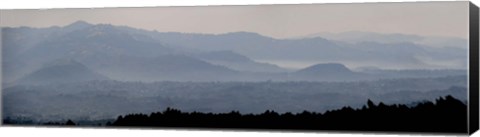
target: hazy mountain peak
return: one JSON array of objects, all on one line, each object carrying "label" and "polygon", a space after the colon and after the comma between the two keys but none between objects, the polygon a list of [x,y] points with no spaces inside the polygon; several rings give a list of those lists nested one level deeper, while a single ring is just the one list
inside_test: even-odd
[{"label": "hazy mountain peak", "polygon": [[46,64],[45,66],[27,75],[19,80],[17,84],[46,84],[61,83],[78,82],[82,81],[101,80],[107,80],[108,78],[95,72],[84,65],[72,59],[59,59],[61,60],[56,60]]},{"label": "hazy mountain peak", "polygon": [[300,70],[297,72],[306,73],[350,73],[351,71],[351,70],[342,64],[336,63],[323,63],[321,64],[316,64],[306,68]]},{"label": "hazy mountain peak", "polygon": [[254,32],[242,31],[239,31],[235,32],[231,32],[225,34],[227,35],[261,35],[259,34]]},{"label": "hazy mountain peak", "polygon": [[271,39],[271,37],[265,36],[258,33],[252,32],[243,31],[239,31],[237,32],[231,32],[223,34],[225,36],[234,36],[240,38],[267,38]]},{"label": "hazy mountain peak", "polygon": [[93,25],[85,21],[80,20],[75,22],[74,22],[69,25],[70,26],[88,26]]},{"label": "hazy mountain peak", "polygon": [[331,40],[332,40],[357,43],[358,42],[372,41],[373,42],[388,43],[409,42],[415,42],[423,39],[425,38],[417,35],[404,34],[396,33],[379,33],[375,32],[357,31],[345,31],[347,32],[333,33],[318,33],[305,36],[306,38],[317,37],[322,37]]},{"label": "hazy mountain peak", "polygon": [[77,21],[75,22],[74,22],[64,27],[65,29],[72,30],[78,30],[87,28],[91,26],[92,26],[94,25],[84,21]]},{"label": "hazy mountain peak", "polygon": [[108,24],[95,24],[97,25],[92,25],[73,33],[80,33],[78,34],[73,34],[81,37],[92,38],[98,38],[103,39],[107,41],[118,39],[118,41],[127,41],[131,40],[135,41],[132,36],[134,35],[130,34],[129,33],[129,32],[118,28],[115,26]]},{"label": "hazy mountain peak", "polygon": [[308,37],[310,38],[298,39],[296,41],[308,42],[313,43],[311,42],[316,43],[323,43],[323,45],[327,45],[327,44],[331,45],[335,43],[333,43],[329,40],[322,37]]},{"label": "hazy mountain peak", "polygon": [[309,68],[313,68],[326,67],[334,67],[341,68],[345,68],[347,67],[342,64],[338,63],[319,63],[321,64],[316,64],[309,67]]}]

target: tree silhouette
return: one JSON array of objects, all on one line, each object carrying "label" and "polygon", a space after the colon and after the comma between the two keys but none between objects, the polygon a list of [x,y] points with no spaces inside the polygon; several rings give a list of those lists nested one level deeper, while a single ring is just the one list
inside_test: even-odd
[{"label": "tree silhouette", "polygon": [[130,114],[123,116],[119,116],[110,126],[118,126],[159,127],[187,127],[210,128],[231,128],[254,129],[291,129],[314,130],[339,130],[362,131],[395,131],[418,132],[466,133],[467,129],[467,105],[449,95],[444,98],[442,96],[434,102],[422,102],[413,107],[407,107],[406,105],[398,104],[387,105],[380,101],[377,106],[370,100],[367,101],[367,105],[359,109],[354,109],[348,106],[336,110],[332,110],[321,113],[306,111],[294,114],[290,112],[280,114],[271,110],[267,110],[263,113],[259,114],[241,114],[237,111],[232,111],[228,113],[215,113],[185,112],[172,108],[168,108],[162,112],[156,112],[149,115],[143,114]]},{"label": "tree silhouette", "polygon": [[73,121],[69,119],[65,124],[65,125],[72,126],[76,125]]},{"label": "tree silhouette", "polygon": [[[428,101],[420,102],[413,106],[409,106],[402,104],[386,104],[382,102],[376,104],[370,99],[360,108],[354,108],[347,106],[333,110],[329,110],[323,113],[305,111],[298,113],[287,112],[285,113],[278,113],[272,110],[268,110],[259,114],[243,114],[238,111],[233,111],[225,113],[183,112],[174,108],[167,108],[161,112],[155,112],[148,114],[128,114],[123,116],[119,116],[113,121],[106,122],[100,125],[113,126],[144,127],[169,127],[224,128],[247,129],[269,129],[310,130],[335,130],[339,131],[343,130],[354,131],[391,131],[414,132],[460,133],[467,133],[467,104],[448,95],[437,99],[433,102]],[[16,120],[8,117],[4,119],[4,123],[15,124],[32,124],[33,120],[23,119]],[[43,123],[43,125],[59,125],[80,126],[71,120],[64,122],[51,122]]]}]

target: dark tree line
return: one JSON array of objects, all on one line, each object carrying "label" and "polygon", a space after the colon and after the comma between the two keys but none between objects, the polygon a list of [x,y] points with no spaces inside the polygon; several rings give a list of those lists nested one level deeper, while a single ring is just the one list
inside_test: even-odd
[{"label": "dark tree line", "polygon": [[71,126],[75,126],[76,124],[71,120],[67,120],[67,121],[63,123],[61,122],[49,122],[42,124],[45,125],[58,125]]},{"label": "dark tree line", "polygon": [[73,126],[77,125],[76,123],[69,119],[69,120],[62,122],[54,122],[52,121],[44,123],[39,123],[29,119],[15,119],[8,117],[3,119],[3,124],[12,125],[45,125],[50,126],[48,125],[63,126]]},{"label": "dark tree line", "polygon": [[381,102],[376,104],[369,99],[366,106],[356,109],[347,106],[340,109],[328,111],[324,113],[320,113],[305,111],[298,113],[286,113],[280,114],[274,111],[268,110],[260,114],[242,114],[237,111],[226,113],[183,112],[177,109],[169,108],[162,112],[154,112],[149,115],[145,114],[129,114],[124,116],[120,116],[112,123],[106,125],[113,126],[144,127],[185,127],[208,128],[225,128],[258,129],[283,129],[320,130],[339,130],[362,131],[389,131],[412,132],[427,132],[450,133],[465,133],[467,130],[467,105],[449,95],[445,97],[441,97],[432,102],[426,101],[411,107],[399,104],[387,105]]},{"label": "dark tree line", "polygon": [[[238,111],[232,111],[228,113],[183,112],[177,109],[172,108],[168,108],[162,112],[156,112],[149,114],[130,114],[123,116],[119,116],[116,120],[101,124],[96,126],[105,125],[115,127],[121,126],[128,127],[164,127],[207,128],[257,129],[279,129],[302,130],[337,130],[360,131],[387,131],[410,132],[426,132],[449,133],[467,133],[467,105],[463,102],[450,96],[440,97],[433,102],[427,101],[419,103],[414,106],[409,106],[401,104],[396,104],[388,105],[381,102],[377,104],[370,100],[361,108],[352,108],[347,106],[340,109],[327,111],[323,113],[304,111],[300,113],[286,113],[280,114],[272,110],[268,110],[260,114],[242,114]],[[3,124],[22,124],[26,125],[36,123],[27,119],[22,120],[7,118],[3,120]],[[78,126],[82,125],[70,120],[60,122],[55,122],[39,123],[43,125]]]}]

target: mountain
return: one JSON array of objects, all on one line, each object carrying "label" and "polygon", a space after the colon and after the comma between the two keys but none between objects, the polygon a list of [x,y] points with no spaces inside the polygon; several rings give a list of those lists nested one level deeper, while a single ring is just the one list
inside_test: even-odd
[{"label": "mountain", "polygon": [[279,66],[267,63],[263,63],[257,62],[243,55],[236,53],[232,51],[213,51],[209,52],[205,52],[196,54],[194,56],[209,63],[224,66],[234,70],[240,71],[251,72],[262,72],[273,73],[282,72],[286,72],[289,70],[279,67]]},{"label": "mountain", "polygon": [[16,54],[25,50],[33,47],[39,45],[39,43],[46,41],[46,40],[55,39],[64,35],[71,32],[84,29],[95,25],[82,21],[78,21],[64,27],[52,26],[53,27],[43,28],[19,27],[18,28],[4,27],[1,28],[2,34],[2,49],[3,53],[8,54]]},{"label": "mountain", "polygon": [[303,69],[297,71],[292,74],[292,77],[296,77],[296,79],[301,79],[299,80],[305,79],[309,80],[328,81],[345,81],[366,80],[371,80],[379,77],[380,76],[371,75],[359,72],[354,72],[342,64],[334,63],[326,63],[322,64],[319,64],[313,65]]},{"label": "mountain", "polygon": [[[222,34],[201,34],[189,33],[144,31],[136,30],[131,30],[129,32],[149,35],[154,39],[167,45],[170,45],[176,49],[180,49],[193,52],[226,51],[232,51],[250,58],[254,60],[258,60],[276,62],[337,62],[351,66],[361,67],[362,64],[371,65],[375,64],[378,67],[393,69],[399,69],[412,68],[416,69],[425,68],[460,68],[465,67],[466,63],[458,60],[464,60],[466,56],[466,40],[456,38],[444,37],[438,37],[431,41],[429,39],[434,37],[427,37],[403,34],[382,34],[370,32],[350,32],[355,34],[353,40],[347,39],[336,40],[335,38],[316,36],[304,37],[293,39],[276,39],[256,33],[248,32],[234,32]],[[289,64],[281,64],[282,67]],[[427,44],[423,41],[428,41]],[[445,45],[447,42],[449,46]]]},{"label": "mountain", "polygon": [[2,71],[3,75],[2,82],[12,82],[16,80],[22,76],[36,69],[31,67],[31,64],[40,65],[46,62],[41,62],[31,61],[29,55],[24,52],[37,46],[41,43],[47,40],[56,38],[60,37],[65,34],[70,32],[76,30],[77,28],[64,29],[60,27],[54,26],[55,27],[41,28],[19,27],[18,28],[4,27],[1,28],[1,35],[2,39],[1,43],[2,61]]},{"label": "mountain", "polygon": [[[2,47],[4,54],[2,61],[4,68],[2,73],[7,74],[4,78],[8,83],[19,79],[20,77],[40,68],[46,63],[55,60],[63,58],[71,58],[80,61],[93,56],[107,55],[108,56],[117,56],[124,55],[148,57],[154,57],[174,52],[173,50],[158,43],[148,37],[148,36],[132,34],[126,31],[119,29],[115,26],[104,24],[93,25],[80,21],[63,27],[54,27],[38,29],[25,27],[19,28],[3,28],[8,31],[2,32],[4,40],[2,43]],[[31,38],[32,42],[22,42],[25,41],[30,41]]]},{"label": "mountain", "polygon": [[297,71],[297,73],[304,74],[316,74],[322,75],[341,74],[349,74],[353,73],[352,71],[342,64],[334,63],[326,63],[324,64],[319,64],[313,65],[309,67]]},{"label": "mountain", "polygon": [[[336,61],[353,66],[362,67],[350,62],[354,61],[359,64],[364,64],[367,66],[377,65],[375,66],[390,69],[430,69],[434,68],[451,69],[465,69],[467,66],[466,58],[468,58],[467,52],[468,44],[468,40],[462,38],[454,37],[430,36],[423,36],[407,34],[391,33],[381,33],[358,31],[346,31],[348,32],[334,33],[319,33],[297,38],[295,39],[302,39],[319,37],[334,41],[339,45],[345,46],[348,49],[353,49],[357,52],[346,52],[344,53],[350,57],[346,57],[349,61]],[[375,64],[372,63],[368,61],[375,61]],[[339,58],[343,56],[340,53]]]},{"label": "mountain", "polygon": [[413,43],[433,47],[448,47],[467,48],[468,44],[468,40],[461,38],[453,37],[431,36],[422,36],[409,34],[391,33],[380,33],[360,31],[346,31],[348,32],[332,33],[318,33],[312,34],[305,36],[295,38],[298,39],[320,37],[325,38],[331,40],[345,42],[353,43],[364,42],[374,42],[386,44],[391,43]]},{"label": "mountain", "polygon": [[32,56],[40,56],[44,59],[53,59],[63,57],[61,56],[80,57],[95,54],[131,55],[152,57],[172,52],[172,50],[158,43],[153,42],[153,40],[148,40],[148,36],[130,34],[130,33],[117,29],[115,26],[102,24],[89,27],[63,35],[54,39],[51,39],[41,43],[37,46],[23,53]]},{"label": "mountain", "polygon": [[15,83],[20,84],[44,84],[65,83],[80,82],[84,81],[99,80],[108,80],[108,78],[95,72],[88,68],[84,65],[74,60],[68,60],[58,60],[50,63],[46,65],[42,68],[31,73],[20,79]]},{"label": "mountain", "polygon": [[89,56],[92,58],[86,58],[80,61],[101,73],[113,79],[123,81],[216,81],[230,79],[234,79],[238,72],[219,65],[214,65],[193,57],[185,55],[163,55],[155,57],[140,57],[123,55],[121,56],[115,56],[100,55],[96,56]]},{"label": "mountain", "polygon": [[346,31],[348,32],[334,33],[316,33],[301,37],[299,38],[305,38],[320,37],[325,38],[331,40],[339,41],[356,43],[359,42],[369,42],[388,43],[402,43],[407,42],[418,41],[423,39],[423,37],[415,35],[400,34],[398,33],[387,34],[371,32],[357,31]]},{"label": "mountain", "polygon": [[309,60],[323,58],[330,58],[337,53],[341,51],[349,51],[328,40],[321,38],[311,38],[298,40],[282,39],[276,39],[258,34],[259,33],[245,32],[234,32],[222,34],[201,34],[173,33],[171,32],[167,33],[159,32],[157,33],[151,33],[152,37],[153,38],[169,45],[175,45],[175,47],[183,49],[188,49],[191,51],[200,51],[204,52],[215,51],[232,51],[242,55],[244,55],[254,60],[286,59],[297,60]]},{"label": "mountain", "polygon": [[70,32],[83,29],[93,26],[94,26],[94,25],[84,21],[78,21],[74,22],[62,28],[65,29],[62,31]]}]

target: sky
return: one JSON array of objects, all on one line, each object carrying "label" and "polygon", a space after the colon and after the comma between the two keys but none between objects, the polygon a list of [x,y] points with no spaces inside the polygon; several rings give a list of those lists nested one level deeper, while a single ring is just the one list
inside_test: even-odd
[{"label": "sky", "polygon": [[329,4],[289,5],[236,6],[208,6],[186,7],[155,7],[133,8],[104,8],[82,9],[50,9],[28,10],[1,10],[0,15],[0,25],[11,27],[25,26],[36,27],[64,26],[79,20],[95,24],[106,24],[121,25],[150,30],[156,30],[162,32],[212,33],[217,34],[239,31],[249,31],[276,38],[288,38],[305,36],[311,34],[326,32],[336,33],[350,31],[365,31],[381,33],[398,33],[428,36],[442,36],[468,38],[468,2],[462,1],[455,2],[444,2],[388,3]]}]

